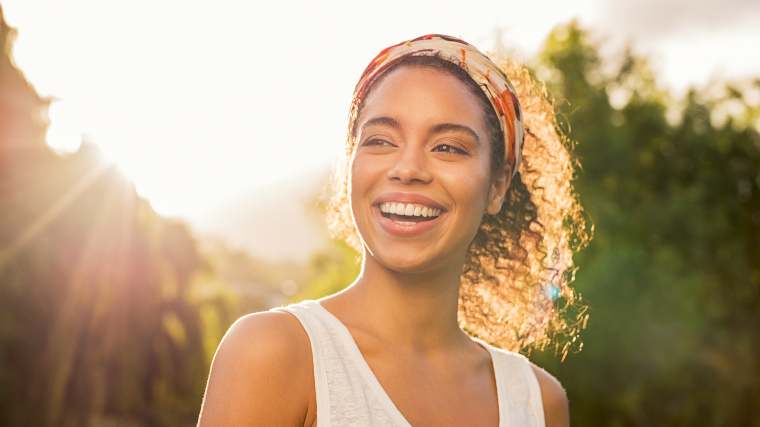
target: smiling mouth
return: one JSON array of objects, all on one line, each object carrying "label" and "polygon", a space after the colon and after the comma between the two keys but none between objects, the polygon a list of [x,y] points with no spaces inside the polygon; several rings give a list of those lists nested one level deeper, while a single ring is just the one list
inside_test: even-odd
[{"label": "smiling mouth", "polygon": [[423,222],[432,221],[438,217],[409,216],[390,213],[381,212],[381,215],[386,218],[399,222]]},{"label": "smiling mouth", "polygon": [[[412,238],[417,236],[421,236],[432,231],[437,225],[441,224],[442,219],[446,214],[446,210],[432,213],[426,210],[418,212],[418,215],[403,215],[399,213],[383,212],[380,206],[376,205],[372,206],[373,215],[381,228],[390,235],[401,238]],[[437,213],[436,217],[431,215]]]},{"label": "smiling mouth", "polygon": [[391,202],[382,202],[372,206],[382,217],[396,223],[407,224],[412,224],[430,222],[441,216],[446,209],[419,204],[415,204]]}]

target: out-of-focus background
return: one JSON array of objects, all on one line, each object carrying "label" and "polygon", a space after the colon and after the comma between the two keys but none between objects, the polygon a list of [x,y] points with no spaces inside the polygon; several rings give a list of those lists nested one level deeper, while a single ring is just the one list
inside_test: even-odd
[{"label": "out-of-focus background", "polygon": [[581,164],[576,186],[597,230],[591,245],[577,256],[576,286],[590,309],[582,347],[562,361],[557,353],[533,351],[531,358],[556,376],[568,390],[573,426],[760,426],[760,53],[760,4],[746,0],[671,1],[485,2],[290,2],[90,1],[3,0],[0,11],[0,425],[9,426],[191,426],[196,422],[212,354],[229,325],[242,314],[337,291],[351,282],[359,270],[348,246],[328,238],[318,197],[344,141],[351,91],[363,68],[381,47],[425,33],[437,32],[460,36],[486,51],[506,53],[531,66],[557,100],[562,128],[575,140]]}]

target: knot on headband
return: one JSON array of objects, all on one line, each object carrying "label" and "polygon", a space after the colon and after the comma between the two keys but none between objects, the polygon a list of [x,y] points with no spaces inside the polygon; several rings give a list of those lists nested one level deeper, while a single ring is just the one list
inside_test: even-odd
[{"label": "knot on headband", "polygon": [[351,111],[351,117],[355,119],[358,108],[374,80],[402,57],[424,55],[435,56],[453,63],[463,69],[477,84],[486,95],[498,117],[504,140],[506,161],[511,166],[512,178],[517,171],[521,158],[521,152],[524,136],[521,107],[514,88],[503,71],[489,58],[472,45],[458,38],[440,34],[428,34],[390,46],[384,49],[371,61],[362,74],[354,92]]}]

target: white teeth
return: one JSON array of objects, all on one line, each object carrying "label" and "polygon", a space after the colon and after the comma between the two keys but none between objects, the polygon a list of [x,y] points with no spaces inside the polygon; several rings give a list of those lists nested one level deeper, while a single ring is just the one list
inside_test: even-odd
[{"label": "white teeth", "polygon": [[407,216],[436,217],[441,214],[441,209],[428,207],[420,204],[408,204],[392,202],[385,202],[380,205],[381,212]]}]

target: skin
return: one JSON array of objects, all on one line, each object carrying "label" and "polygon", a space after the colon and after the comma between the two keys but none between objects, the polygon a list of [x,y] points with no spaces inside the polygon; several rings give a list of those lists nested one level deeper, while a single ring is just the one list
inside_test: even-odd
[{"label": "skin", "polygon": [[[345,290],[319,300],[323,306],[347,326],[366,361],[390,398],[412,426],[453,425],[493,426],[498,424],[498,403],[490,354],[458,327],[457,316],[459,280],[469,244],[475,236],[484,215],[499,213],[509,182],[509,169],[491,172],[485,119],[476,97],[456,78],[433,68],[402,67],[391,72],[370,93],[357,123],[358,143],[351,162],[350,195],[352,215],[363,242],[362,272]],[[262,312],[243,316],[227,331],[214,356],[198,426],[297,425],[312,426],[317,423],[310,342],[295,316],[280,312]],[[398,237],[385,232],[373,217],[372,204],[378,195],[394,191],[423,194],[447,208],[438,225],[420,236]],[[540,385],[547,427],[569,426],[568,398],[561,384],[549,372],[531,364]],[[431,133],[431,128],[445,122],[469,127],[476,135],[459,130]],[[386,123],[365,124],[378,117],[392,118],[397,125]]]}]

